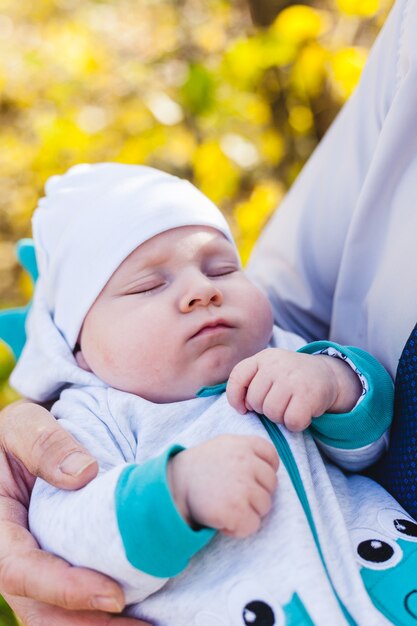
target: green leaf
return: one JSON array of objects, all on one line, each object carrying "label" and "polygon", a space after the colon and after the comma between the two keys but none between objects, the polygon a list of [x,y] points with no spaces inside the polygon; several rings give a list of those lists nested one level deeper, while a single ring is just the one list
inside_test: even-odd
[{"label": "green leaf", "polygon": [[184,106],[188,109],[191,114],[201,114],[206,112],[211,109],[214,103],[216,86],[214,77],[208,69],[202,65],[197,63],[192,63],[189,65],[188,76],[181,89],[181,95]]},{"label": "green leaf", "polygon": [[4,599],[0,595],[0,626],[18,626],[19,624],[11,609]]}]

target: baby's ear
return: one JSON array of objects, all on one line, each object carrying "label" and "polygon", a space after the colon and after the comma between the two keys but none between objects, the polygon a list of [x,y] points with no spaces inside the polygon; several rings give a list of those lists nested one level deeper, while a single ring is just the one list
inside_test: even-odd
[{"label": "baby's ear", "polygon": [[78,349],[76,349],[74,356],[78,366],[82,369],[86,371],[91,372],[92,371],[87,362],[80,348],[77,346]]}]

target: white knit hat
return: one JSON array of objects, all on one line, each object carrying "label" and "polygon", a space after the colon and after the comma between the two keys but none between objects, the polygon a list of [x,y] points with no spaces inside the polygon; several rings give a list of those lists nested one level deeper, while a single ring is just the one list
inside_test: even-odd
[{"label": "white knit hat", "polygon": [[66,174],[50,178],[45,186],[46,194],[40,201],[33,218],[33,234],[39,271],[39,289],[43,289],[46,306],[56,326],[72,350],[86,314],[100,292],[119,265],[135,248],[155,235],[173,228],[188,225],[210,226],[220,231],[233,243],[233,238],[226,221],[218,208],[189,182],[150,167],[112,163],[73,166]]},{"label": "white knit hat", "polygon": [[219,230],[234,245],[232,234],[222,214],[212,202],[188,182],[155,169],[143,166],[104,163],[92,165],[79,165],[71,168],[65,175],[52,177],[45,186],[46,195],[40,201],[33,218],[33,231],[39,274],[26,326],[27,341],[9,381],[21,394],[40,402],[53,399],[67,384],[105,386],[94,374],[78,367],[72,352],[85,316],[106,283],[123,260],[142,243],[156,235],[176,227],[191,225],[208,226]]}]

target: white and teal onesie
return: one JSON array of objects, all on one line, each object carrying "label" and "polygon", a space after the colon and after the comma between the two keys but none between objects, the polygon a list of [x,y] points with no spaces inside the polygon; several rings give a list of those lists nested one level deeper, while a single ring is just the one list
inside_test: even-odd
[{"label": "white and teal onesie", "polygon": [[[57,419],[99,460],[99,476],[84,488],[74,492],[59,490],[38,479],[30,503],[30,528],[42,547],[77,565],[96,569],[118,580],[124,588],[130,614],[150,621],[155,626],[335,625],[346,624],[381,625],[387,623],[412,624],[417,580],[417,525],[382,488],[367,478],[344,473],[321,455],[315,440],[344,465],[359,468],[371,461],[383,445],[392,410],[392,384],[382,367],[362,350],[323,343],[310,344],[301,349],[312,354],[329,346],[348,358],[366,380],[367,391],[353,411],[344,415],[326,415],[313,421],[313,427],[303,433],[291,433],[281,426],[275,427],[252,412],[243,417],[230,407],[221,387],[203,389],[195,399],[169,404],[156,404],[107,386],[92,374],[79,369],[58,332],[44,328],[56,349],[55,370],[66,367],[66,375],[77,382],[62,391],[52,410]],[[263,521],[260,531],[246,539],[230,539],[210,529],[191,530],[178,514],[167,485],[166,466],[168,458],[179,451],[225,433],[258,435],[273,440],[281,460],[272,510]],[[275,329],[273,345],[291,349],[300,343],[297,337]]]},{"label": "white and teal onesie", "polygon": [[[392,412],[392,384],[384,369],[362,350],[318,342],[301,348],[306,352],[334,351],[356,369],[364,385],[364,395],[348,415],[323,415],[305,433],[291,433],[254,413],[239,415],[227,402],[224,385],[200,390],[195,399],[169,404],[155,404],[134,395],[111,388],[93,374],[78,368],[73,352],[84,317],[110,276],[128,254],[155,234],[183,225],[212,226],[234,241],[223,217],[212,203],[187,182],[146,167],[102,164],[72,168],[66,175],[51,178],[32,220],[39,275],[28,323],[28,339],[11,381],[26,396],[39,401],[58,397],[52,413],[99,460],[99,475],[80,491],[62,491],[38,480],[33,491],[29,515],[30,527],[42,547],[73,563],[98,570],[118,580],[126,593],[127,613],[146,619],[155,626],[334,626],[349,624],[372,626],[417,624],[417,525],[381,487],[364,477],[346,474],[323,456],[319,449],[346,470],[361,470],[383,451]],[[167,485],[166,470],[168,459],[182,450],[225,433],[257,435],[273,440],[281,460],[272,508],[257,533],[245,539],[228,538],[208,528],[193,530],[179,516]],[[300,338],[275,328],[271,346],[297,350],[302,343]]]}]

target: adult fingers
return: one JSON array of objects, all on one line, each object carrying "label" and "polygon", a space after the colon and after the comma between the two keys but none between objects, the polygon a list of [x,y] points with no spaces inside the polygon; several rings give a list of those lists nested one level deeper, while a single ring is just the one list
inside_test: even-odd
[{"label": "adult fingers", "polygon": [[31,605],[36,600],[75,610],[86,609],[98,609],[117,612],[121,611],[124,605],[124,594],[118,584],[105,576],[88,569],[71,567],[68,563],[49,553],[39,550],[33,537],[22,524],[27,517],[23,504],[3,496],[0,500],[0,519],[2,531],[0,537],[0,592],[19,598],[22,603],[26,599]]},{"label": "adult fingers", "polygon": [[72,567],[68,563],[49,553],[34,549],[4,557],[0,562],[0,577],[2,593],[47,603],[71,610],[99,610],[109,612],[120,612],[124,606],[124,593],[117,583],[103,575],[88,569]]},{"label": "adult fingers", "polygon": [[247,389],[251,381],[256,374],[258,369],[258,365],[256,359],[251,357],[240,362],[235,366],[230,374],[226,389],[227,398],[231,406],[236,409],[239,413],[244,414],[248,410],[245,402]]},{"label": "adult fingers", "polygon": [[20,619],[24,626],[114,626],[150,626],[149,622],[144,622],[136,619],[112,615],[108,613],[83,611],[69,611],[59,607],[50,606],[37,602],[9,596],[5,596],[7,601]]},{"label": "adult fingers", "polygon": [[47,410],[40,406],[26,401],[21,401],[8,406],[0,414],[0,446],[17,459],[34,475],[39,476],[51,484],[64,489],[73,489],[82,487],[86,484],[97,474],[98,468],[96,460],[68,433],[64,430]]}]

